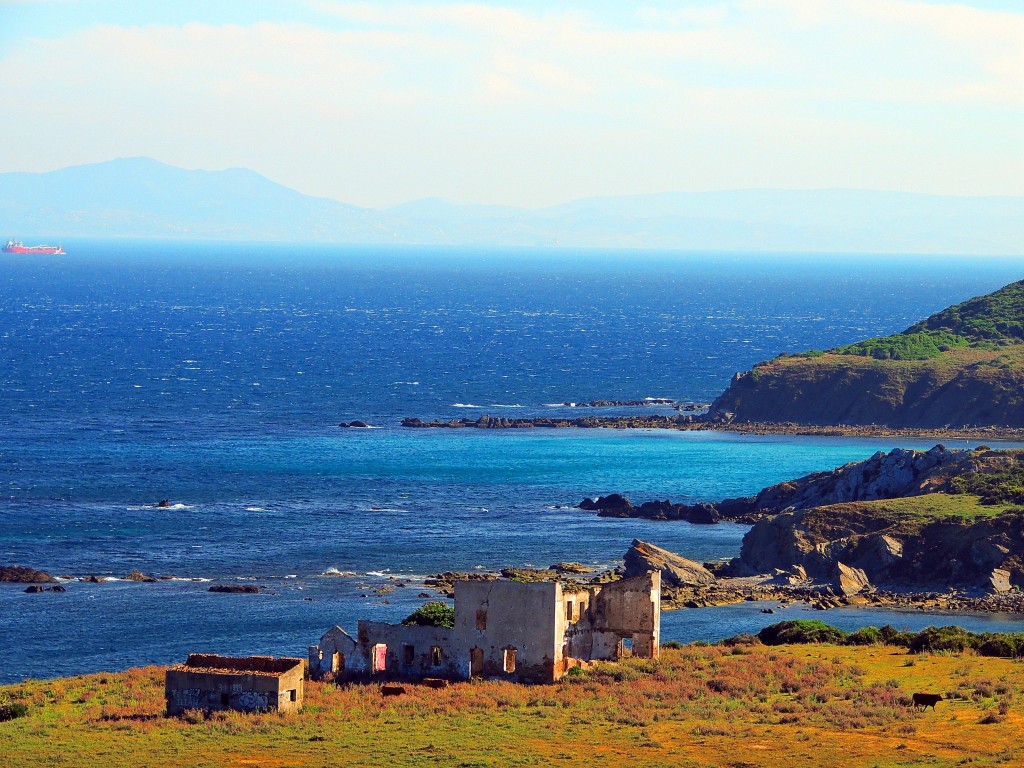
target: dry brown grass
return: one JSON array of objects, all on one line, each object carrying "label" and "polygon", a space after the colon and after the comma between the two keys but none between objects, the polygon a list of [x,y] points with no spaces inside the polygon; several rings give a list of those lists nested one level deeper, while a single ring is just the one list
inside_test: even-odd
[{"label": "dry brown grass", "polygon": [[[297,715],[219,713],[211,717],[163,718],[162,669],[150,667],[122,673],[28,683],[0,688],[0,699],[28,703],[30,716],[0,725],[0,753],[4,766],[101,766],[124,764],[143,766],[428,766],[620,766],[624,765],[747,768],[758,766],[987,766],[1024,764],[1024,718],[1016,708],[1024,699],[1024,663],[965,655],[908,656],[900,650],[883,646],[852,648],[823,645],[791,647],[689,647],[665,651],[661,663],[639,660],[607,665],[551,686],[531,687],[499,682],[459,684],[440,691],[411,685],[406,696],[383,698],[375,686],[307,684],[305,711]],[[942,692],[948,698],[934,711],[913,711],[907,702],[914,691]]]}]

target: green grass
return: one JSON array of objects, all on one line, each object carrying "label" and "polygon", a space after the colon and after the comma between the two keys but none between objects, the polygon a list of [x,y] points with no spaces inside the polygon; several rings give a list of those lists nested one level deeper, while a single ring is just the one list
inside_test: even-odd
[{"label": "green grass", "polygon": [[[636,659],[597,665],[549,686],[524,686],[503,682],[457,684],[441,691],[412,685],[404,696],[383,697],[377,686],[308,683],[304,710],[296,715],[221,713],[174,718],[163,716],[162,668],[0,686],[0,700],[27,705],[28,716],[0,724],[0,753],[4,767],[133,765],[141,768],[247,766],[588,766],[614,768],[624,765],[732,768],[744,766],[884,768],[972,764],[973,768],[1019,764],[1024,718],[1017,709],[1024,698],[1024,664],[964,654],[908,656],[902,647],[821,645],[793,646],[692,646],[665,650],[661,661]],[[949,699],[932,712],[916,711],[907,704],[916,691],[941,692]]]}]

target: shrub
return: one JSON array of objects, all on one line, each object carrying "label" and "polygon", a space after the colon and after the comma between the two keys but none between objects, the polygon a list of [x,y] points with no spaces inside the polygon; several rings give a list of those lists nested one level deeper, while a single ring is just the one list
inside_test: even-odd
[{"label": "shrub", "polygon": [[0,704],[0,722],[4,722],[27,716],[28,708],[25,704],[15,703],[9,704]]},{"label": "shrub", "polygon": [[900,631],[890,625],[885,625],[879,629],[882,640],[886,645],[907,648],[916,636],[916,633]]},{"label": "shrub", "polygon": [[1024,654],[1024,634],[1018,633],[1007,634],[999,633],[991,636],[978,647],[978,653],[983,656],[1013,658]]},{"label": "shrub", "polygon": [[884,360],[919,360],[935,358],[955,347],[965,346],[970,342],[966,337],[938,330],[926,330],[912,333],[906,332],[885,337],[874,338],[831,350],[836,354],[847,355],[866,356]]},{"label": "shrub", "polygon": [[881,644],[884,640],[882,633],[879,629],[873,626],[868,626],[859,629],[850,634],[844,642],[848,645],[868,645]]},{"label": "shrub", "polygon": [[957,626],[929,627],[917,634],[909,644],[908,649],[910,653],[939,652],[960,652],[971,649],[976,649],[982,644],[983,638]]},{"label": "shrub", "polygon": [[728,647],[747,645],[753,645],[760,642],[757,636],[747,633],[742,633],[740,634],[720,641],[721,645]]},{"label": "shrub", "polygon": [[411,626],[415,625],[454,628],[455,611],[453,606],[441,601],[431,601],[420,606],[402,621],[402,625]]},{"label": "shrub", "polygon": [[764,645],[775,645],[801,643],[842,643],[846,637],[846,633],[819,620],[788,620],[771,625],[761,630],[757,636]]},{"label": "shrub", "polygon": [[681,642],[677,641],[669,641],[661,643],[661,649],[681,649],[685,646]]}]

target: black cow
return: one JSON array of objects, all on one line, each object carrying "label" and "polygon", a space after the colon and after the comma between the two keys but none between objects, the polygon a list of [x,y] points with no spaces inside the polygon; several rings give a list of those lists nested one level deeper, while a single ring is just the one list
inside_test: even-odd
[{"label": "black cow", "polygon": [[912,696],[913,704],[916,710],[917,707],[926,708],[930,705],[934,711],[936,703],[944,700],[941,694],[915,693]]}]

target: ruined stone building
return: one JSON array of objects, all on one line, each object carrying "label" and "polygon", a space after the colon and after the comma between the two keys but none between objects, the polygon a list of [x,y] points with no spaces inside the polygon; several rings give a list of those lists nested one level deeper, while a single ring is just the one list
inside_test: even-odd
[{"label": "ruined stone building", "polygon": [[232,709],[246,712],[268,710],[295,712],[302,707],[305,663],[299,658],[261,656],[241,657],[227,657],[210,654],[190,654],[185,664],[172,667],[165,673],[165,696],[168,715],[180,714],[189,709],[212,710]]},{"label": "ruined stone building", "polygon": [[553,682],[571,668],[596,660],[614,660],[630,655],[657,659],[660,639],[660,571],[570,593],[559,582],[463,581],[455,582],[455,628],[400,625],[360,620],[355,640],[338,626],[331,629],[309,650],[310,672],[316,677],[330,672],[342,679],[379,679],[416,680],[426,678],[465,680],[475,677],[491,677],[523,682]]}]

